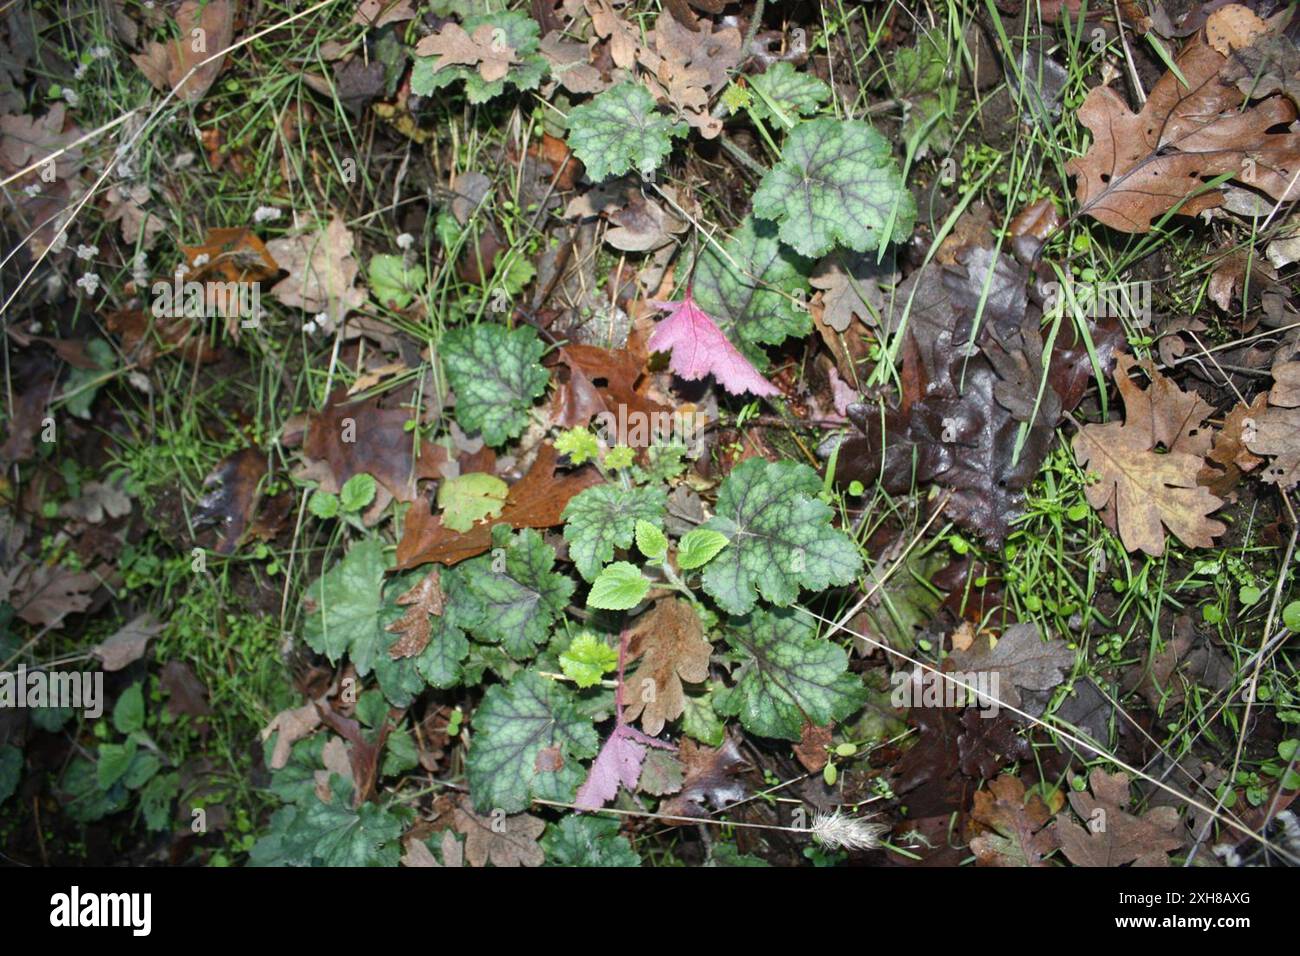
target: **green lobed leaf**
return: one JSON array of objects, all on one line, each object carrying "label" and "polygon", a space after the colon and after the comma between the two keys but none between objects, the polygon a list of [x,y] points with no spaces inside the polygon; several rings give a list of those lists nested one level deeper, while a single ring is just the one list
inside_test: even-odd
[{"label": "green lobed leaf", "polygon": [[779,222],[779,238],[807,257],[823,256],[839,243],[858,252],[870,252],[891,241],[902,241],[910,234],[915,218],[915,203],[904,182],[888,141],[865,122],[820,118],[801,122],[790,133],[783,147],[781,160],[765,175],[753,197],[754,215]]},{"label": "green lobed leaf", "polygon": [[728,614],[743,615],[755,605],[756,592],[778,606],[788,606],[797,599],[801,588],[817,592],[833,585],[849,585],[863,566],[855,542],[831,526],[832,508],[814,497],[821,491],[821,480],[809,466],[794,462],[771,463],[757,458],[744,461],[729,474],[719,489],[715,516],[701,527],[723,533],[731,542],[705,568],[702,578],[703,588]]},{"label": "green lobed leaf", "polygon": [[337,564],[308,588],[308,597],[313,609],[304,622],[304,639],[311,648],[336,663],[347,653],[361,678],[369,674],[381,653],[385,655],[392,636],[386,633],[380,618],[384,573],[388,565],[381,541],[375,537],[357,542]]},{"label": "green lobed leaf", "polygon": [[493,548],[504,548],[504,571],[492,571],[494,559],[490,553],[463,564],[461,574],[466,586],[465,600],[467,628],[474,637],[485,642],[499,643],[513,659],[522,660],[535,654],[538,646],[546,641],[553,622],[562,616],[574,591],[574,582],[568,576],[554,571],[555,552],[536,530],[524,529],[512,536],[507,525],[497,525],[493,530]]},{"label": "green lobed leaf", "polygon": [[584,578],[592,580],[603,564],[613,559],[615,547],[628,548],[632,546],[638,519],[660,525],[666,512],[667,495],[660,487],[640,487],[626,488],[617,483],[605,483],[584,490],[570,500],[562,514],[565,523],[564,536],[569,543],[570,558]]},{"label": "green lobed leaf", "polygon": [[650,582],[637,567],[627,562],[615,562],[602,569],[588,592],[587,607],[605,610],[629,610],[641,602],[649,591]]},{"label": "green lobed leaf", "polygon": [[589,102],[570,111],[568,145],[582,162],[592,180],[599,181],[634,170],[645,176],[653,172],[671,151],[673,138],[685,135],[687,126],[657,112],[653,95],[639,83],[628,81],[598,94]]},{"label": "green lobed leaf", "polygon": [[641,865],[641,860],[627,839],[621,835],[619,821],[605,817],[571,814],[562,818],[558,823],[549,824],[540,843],[546,856],[546,866],[576,867],[635,867]]},{"label": "green lobed leaf", "polygon": [[450,330],[442,341],[441,354],[448,379],[456,395],[456,421],[466,432],[480,432],[488,445],[497,447],[518,436],[527,425],[533,402],[544,393],[550,375],[538,362],[545,349],[532,326],[521,326],[511,331],[501,325],[485,323]]},{"label": "green lobed leaf", "polygon": [[826,83],[809,73],[797,71],[790,62],[777,62],[763,73],[748,78],[754,93],[749,106],[750,114],[760,120],[771,120],[784,129],[792,127],[801,117],[816,113],[831,99],[832,91]]},{"label": "green lobed leaf", "polygon": [[736,685],[716,692],[713,703],[718,713],[738,717],[744,728],[758,735],[798,741],[806,721],[818,726],[846,718],[862,705],[867,695],[860,678],[848,672],[848,655],[839,645],[817,636],[808,621],[793,610],[768,611],[760,609],[725,632],[725,638],[742,666],[732,674]]},{"label": "green lobed leaf", "polygon": [[526,810],[534,797],[571,803],[586,773],[576,761],[596,755],[599,740],[590,720],[579,713],[572,697],[565,688],[530,671],[522,671],[507,685],[489,686],[472,719],[473,738],[466,764],[471,796],[476,809],[483,814],[498,808],[509,814]]},{"label": "green lobed leaf", "polygon": [[789,337],[803,337],[811,331],[811,317],[805,304],[814,263],[777,239],[778,227],[770,221],[746,217],[723,245],[721,251],[710,242],[701,253],[693,282],[693,292],[696,302],[751,359],[767,364],[757,347],[762,344],[779,344]]}]

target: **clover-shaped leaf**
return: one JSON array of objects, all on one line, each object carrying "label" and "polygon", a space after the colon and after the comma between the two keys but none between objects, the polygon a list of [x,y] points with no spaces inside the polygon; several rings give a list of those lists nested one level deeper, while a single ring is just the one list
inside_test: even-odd
[{"label": "clover-shaped leaf", "polygon": [[596,182],[634,169],[644,176],[651,174],[671,151],[673,137],[685,135],[687,126],[656,112],[654,96],[646,89],[635,82],[625,82],[594,97],[591,102],[575,108],[570,112],[568,144],[585,166],[589,176]]},{"label": "clover-shaped leaf", "polygon": [[593,580],[603,564],[613,559],[615,547],[628,548],[632,545],[638,519],[660,525],[665,514],[667,497],[663,489],[651,486],[626,488],[617,483],[606,483],[586,489],[570,500],[562,515],[565,522],[564,535],[569,542],[570,557],[585,579]]},{"label": "clover-shaped leaf", "polygon": [[789,337],[803,337],[811,331],[811,318],[804,302],[813,263],[777,239],[777,227],[773,222],[746,217],[720,250],[711,243],[701,252],[693,283],[693,295],[698,305],[713,318],[730,340],[740,346],[750,360],[762,356],[756,346],[760,344],[779,344]]},{"label": "clover-shaped leaf", "polygon": [[831,89],[826,83],[811,74],[797,71],[789,62],[779,62],[765,72],[748,79],[754,93],[748,110],[755,119],[772,121],[783,128],[791,128],[801,117],[816,113],[831,97]]},{"label": "clover-shaped leaf", "polygon": [[783,147],[781,160],[765,175],[753,198],[754,215],[779,222],[779,238],[807,257],[822,256],[838,243],[862,253],[873,250],[890,241],[901,241],[909,235],[915,219],[915,205],[892,154],[889,142],[864,122],[821,118],[802,122],[790,132]]},{"label": "clover-shaped leaf", "polygon": [[738,717],[745,729],[762,736],[800,741],[804,725],[824,726],[833,720],[842,720],[861,706],[867,697],[861,679],[848,672],[848,655],[837,643],[817,637],[806,619],[793,610],[772,611],[758,610],[726,631],[725,638],[741,666],[733,674],[735,686],[715,693],[713,704],[719,714]]},{"label": "clover-shaped leaf", "polygon": [[534,797],[571,803],[586,774],[578,760],[596,755],[599,740],[590,719],[580,714],[569,690],[530,671],[522,671],[507,685],[489,686],[472,719],[473,738],[466,764],[471,796],[476,809],[484,813],[498,808],[509,814],[526,810]]},{"label": "clover-shaped leaf", "polygon": [[467,628],[474,637],[485,642],[499,643],[513,659],[520,660],[532,656],[539,645],[547,639],[552,622],[562,615],[574,589],[574,582],[567,576],[553,571],[556,554],[536,530],[524,529],[512,538],[507,525],[497,525],[493,530],[493,547],[504,550],[504,568],[499,571],[493,570],[497,558],[489,554],[465,563],[461,570],[466,589],[465,599]]},{"label": "clover-shaped leaf", "polygon": [[801,588],[815,591],[852,582],[863,565],[854,541],[831,526],[832,508],[813,497],[821,491],[821,481],[809,466],[793,462],[770,463],[758,458],[742,461],[720,485],[715,516],[701,527],[723,533],[730,542],[703,570],[703,588],[730,614],[746,614],[756,603],[756,591],[774,604],[787,607],[797,599]]},{"label": "clover-shaped leaf", "polygon": [[449,381],[456,394],[456,416],[458,424],[468,432],[480,432],[487,445],[496,447],[519,435],[527,424],[532,403],[545,391],[550,375],[538,362],[545,348],[530,325],[510,330],[500,325],[486,323],[452,330],[442,340],[441,353]]}]

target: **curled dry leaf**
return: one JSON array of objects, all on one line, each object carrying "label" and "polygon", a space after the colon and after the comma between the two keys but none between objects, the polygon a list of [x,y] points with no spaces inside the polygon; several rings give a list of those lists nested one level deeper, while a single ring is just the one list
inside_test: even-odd
[{"label": "curled dry leaf", "polygon": [[105,641],[92,648],[92,653],[100,659],[103,669],[108,672],[118,671],[137,660],[144,654],[149,640],[157,636],[163,630],[163,625],[155,620],[150,614],[144,614],[133,619]]},{"label": "curled dry leaf", "polygon": [[1283,489],[1293,488],[1300,480],[1300,361],[1283,361],[1275,364],[1272,370],[1275,384],[1268,395],[1268,407],[1242,421],[1242,436],[1249,451],[1271,459],[1261,472],[1262,479]]},{"label": "curled dry leaf", "polygon": [[341,219],[335,218],[322,231],[303,233],[272,240],[265,246],[275,261],[290,274],[271,289],[271,293],[284,305],[314,313],[327,312],[332,321],[337,322],[348,312],[358,308],[366,302],[365,290],[353,287],[360,269],[353,256],[354,238]]},{"label": "curled dry leaf", "polygon": [[[230,45],[233,38],[233,4],[228,0],[185,0],[176,10],[171,38],[163,42],[150,43],[141,53],[132,55],[132,60],[156,89],[166,92],[176,89],[179,98],[191,102],[201,99],[223,69],[225,62],[224,52]],[[186,78],[187,74],[197,67],[192,77]]]},{"label": "curled dry leaf", "polygon": [[1222,203],[1222,194],[1216,190],[1202,191],[1206,180],[1225,173],[1280,200],[1300,197],[1295,174],[1300,168],[1300,134],[1269,132],[1275,127],[1288,127],[1296,117],[1295,105],[1278,95],[1243,108],[1245,97],[1238,88],[1220,80],[1227,59],[1199,37],[1193,37],[1176,60],[1187,86],[1170,70],[1156,83],[1140,113],[1132,113],[1121,96],[1109,87],[1094,87],[1078,112],[1079,120],[1093,132],[1093,143],[1085,155],[1068,163],[1066,171],[1077,177],[1077,195],[1080,211],[1115,229],[1143,234],[1152,228],[1152,221],[1178,205],[1182,215],[1195,215]]},{"label": "curled dry leaf", "polygon": [[431,632],[431,616],[443,616],[444,600],[438,569],[433,569],[416,583],[412,588],[397,598],[397,603],[408,608],[401,618],[388,626],[387,631],[402,635],[389,649],[390,657],[394,659],[418,656],[429,643]]},{"label": "curled dry leaf", "polygon": [[516,51],[505,43],[504,32],[488,23],[480,24],[471,35],[457,23],[449,22],[439,30],[421,40],[415,47],[415,55],[423,57],[437,56],[438,60],[431,66],[434,73],[448,66],[459,65],[475,67],[484,81],[491,82],[501,79],[509,73],[511,65],[519,62]]}]

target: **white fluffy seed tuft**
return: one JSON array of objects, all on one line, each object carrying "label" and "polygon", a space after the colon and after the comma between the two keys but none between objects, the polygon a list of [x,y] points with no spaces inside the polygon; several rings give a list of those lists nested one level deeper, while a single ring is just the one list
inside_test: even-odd
[{"label": "white fluffy seed tuft", "polygon": [[818,813],[814,818],[810,832],[815,840],[829,849],[862,850],[879,848],[881,837],[890,829],[886,825],[847,815],[837,809],[830,814]]}]

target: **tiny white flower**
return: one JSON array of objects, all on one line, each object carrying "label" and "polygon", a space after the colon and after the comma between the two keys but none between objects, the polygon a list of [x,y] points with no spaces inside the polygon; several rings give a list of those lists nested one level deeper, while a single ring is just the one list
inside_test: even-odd
[{"label": "tiny white flower", "polygon": [[409,233],[403,232],[396,237],[396,242],[399,249],[405,251],[413,247],[414,241],[414,237]]},{"label": "tiny white flower", "polygon": [[194,258],[193,265],[194,268],[200,268],[208,264],[210,257],[207,253],[201,253]]},{"label": "tiny white flower", "polygon": [[93,245],[79,244],[76,251],[76,255],[78,259],[89,261],[98,255],[99,251],[97,247]]},{"label": "tiny white flower", "polygon": [[78,64],[73,73],[74,79],[80,80],[83,79],[87,71],[90,63],[82,62]]},{"label": "tiny white flower", "polygon": [[41,185],[38,183],[33,183],[24,187],[24,193],[30,198],[41,194]]},{"label": "tiny white flower", "polygon": [[317,329],[314,319],[306,321],[303,325],[303,330],[307,335],[315,336]]},{"label": "tiny white flower", "polygon": [[86,294],[93,296],[98,289],[101,281],[97,274],[91,273],[86,273],[77,280],[76,286],[85,290]]},{"label": "tiny white flower", "polygon": [[273,221],[279,218],[281,210],[275,207],[269,206],[259,206],[254,213],[253,218],[256,223],[261,223]]},{"label": "tiny white flower", "polygon": [[63,97],[70,107],[77,108],[80,104],[80,95],[74,90],[70,88],[64,88],[62,91]]},{"label": "tiny white flower", "polygon": [[53,254],[57,254],[63,251],[67,245],[67,232],[60,232],[50,246],[49,251]]},{"label": "tiny white flower", "polygon": [[112,54],[110,48],[104,45],[97,45],[89,50],[90,56],[94,59],[103,59],[108,57]]},{"label": "tiny white flower", "polygon": [[137,370],[128,373],[128,381],[141,392],[147,395],[153,395],[153,388],[147,376]]},{"label": "tiny white flower", "polygon": [[38,321],[33,321],[28,329],[30,335],[40,335],[44,326]]}]

